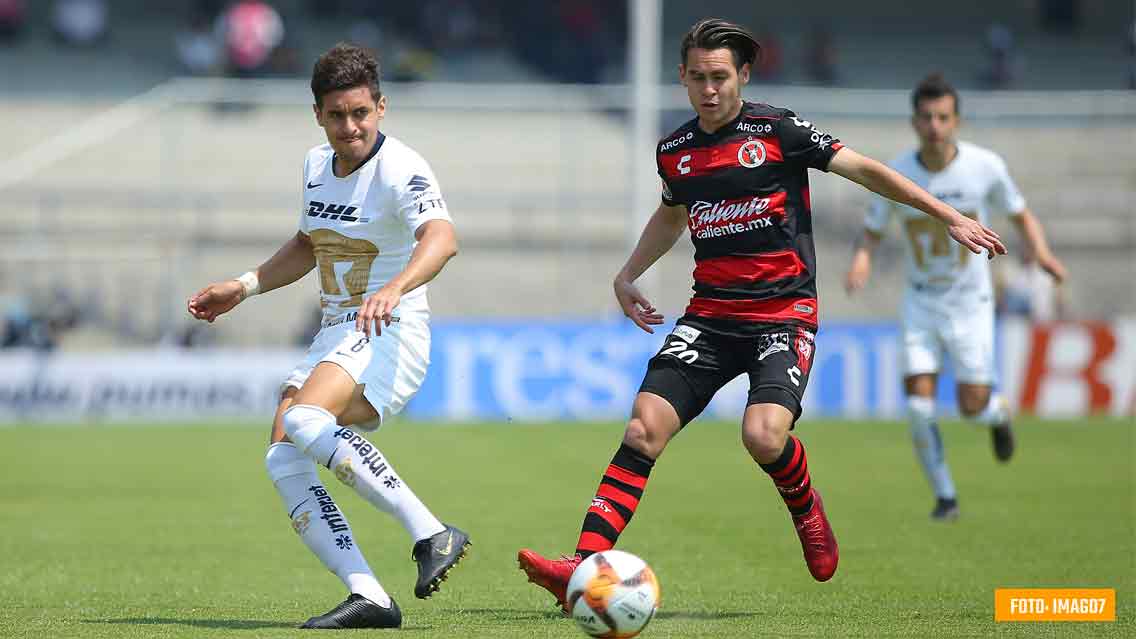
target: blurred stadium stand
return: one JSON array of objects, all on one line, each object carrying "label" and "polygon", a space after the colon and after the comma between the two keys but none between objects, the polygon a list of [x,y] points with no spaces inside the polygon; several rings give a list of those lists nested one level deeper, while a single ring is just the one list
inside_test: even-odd
[{"label": "blurred stadium stand", "polygon": [[[1104,89],[1128,87],[1127,48],[1133,21],[1133,4],[1124,0],[1063,1],[1079,9],[1066,28],[1047,26],[1038,7],[1064,0],[1038,0],[1034,2],[956,2],[931,8],[894,0],[851,3],[829,0],[808,3],[807,11],[725,0],[696,2],[664,1],[664,80],[672,81],[678,60],[676,43],[690,23],[704,15],[721,15],[750,26],[761,34],[776,34],[782,49],[784,83],[811,83],[805,61],[818,28],[831,33],[837,65],[836,85],[863,88],[900,88],[912,85],[931,69],[941,70],[963,88],[978,87],[987,56],[985,41],[991,25],[1002,25],[1011,34],[1021,69],[1013,89]],[[593,0],[547,4],[512,0],[426,0],[420,3],[349,3],[340,1],[273,0],[286,25],[285,50],[274,72],[305,74],[316,55],[338,40],[355,38],[383,53],[389,77],[408,51],[421,79],[449,81],[517,81],[622,82],[625,78],[623,47],[628,35],[624,3]],[[91,50],[62,49],[48,36],[52,2],[28,2],[27,35],[0,48],[5,94],[59,92],[93,95],[131,95],[181,71],[175,55],[175,36],[196,15],[213,16],[225,0],[109,0],[110,33],[105,42]]]},{"label": "blurred stadium stand", "polygon": [[[49,306],[61,288],[82,305],[85,321],[63,341],[68,349],[188,340],[185,296],[212,279],[231,276],[260,262],[296,229],[300,166],[305,149],[324,141],[308,109],[305,70],[317,53],[345,35],[345,13],[312,11],[310,2],[278,2],[301,66],[292,79],[228,85],[166,81],[178,72],[171,41],[188,10],[186,2],[111,1],[111,38],[95,50],[61,50],[41,33],[47,3],[31,3],[28,36],[0,49],[4,94],[0,104],[0,134],[6,158],[0,177],[5,223],[0,230],[6,249],[0,260],[0,296]],[[1072,273],[1071,310],[1076,317],[1106,317],[1135,311],[1133,250],[1136,246],[1136,94],[1121,91],[1126,73],[1121,25],[1131,24],[1131,5],[1094,2],[1072,35],[1044,31],[1034,12],[1004,3],[951,6],[951,15],[919,16],[898,0],[856,4],[816,2],[839,47],[839,83],[858,90],[750,86],[746,97],[791,106],[859,150],[884,160],[912,146],[907,88],[930,69],[944,69],[961,87],[977,86],[986,24],[996,21],[1014,30],[1025,65],[1017,87],[1081,92],[964,93],[965,138],[1001,152]],[[525,46],[502,34],[493,46],[471,46],[460,56],[441,46],[424,84],[386,84],[392,105],[384,129],[420,150],[435,168],[461,232],[463,255],[432,288],[431,305],[443,317],[595,317],[615,314],[609,281],[627,255],[630,162],[652,162],[652,148],[629,149],[623,87],[562,85],[555,65],[533,65],[518,53]],[[823,315],[829,319],[894,316],[900,287],[898,238],[893,237],[879,264],[872,289],[850,301],[839,285],[868,199],[854,184],[813,173]],[[242,321],[222,321],[212,336],[223,343],[292,344],[312,320],[315,282],[309,281],[242,307]],[[666,2],[664,124],[669,129],[690,116],[681,88],[671,84],[678,36],[697,16],[718,12],[762,30],[772,18],[755,6],[708,0],[697,6]],[[690,289],[689,240],[661,262],[657,303],[672,318],[681,312]],[[805,83],[802,47],[816,22],[777,11],[788,83]],[[622,82],[622,48],[598,79]],[[534,20],[528,3],[483,3]]]}]

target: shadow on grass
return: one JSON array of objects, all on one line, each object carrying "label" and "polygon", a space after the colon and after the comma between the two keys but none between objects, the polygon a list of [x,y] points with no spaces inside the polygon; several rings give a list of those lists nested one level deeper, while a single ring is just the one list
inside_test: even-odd
[{"label": "shadow on grass", "polygon": [[708,612],[702,611],[698,612],[686,611],[663,610],[656,613],[655,618],[658,619],[719,620],[756,617],[760,614],[756,612]]},{"label": "shadow on grass", "polygon": [[[548,611],[525,609],[488,608],[460,610],[461,613],[477,614],[491,616],[502,621],[528,621],[544,619],[569,619],[557,611]],[[758,617],[759,613],[755,612],[717,612],[665,610],[657,612],[654,618],[661,619],[700,620],[719,620]]]},{"label": "shadow on grass", "polygon": [[[180,625],[199,628],[241,630],[256,630],[269,628],[298,629],[298,623],[291,623],[272,621],[241,619],[186,619],[153,617],[137,617],[135,618],[109,619],[86,619],[82,623],[117,625],[121,624],[130,625]],[[400,630],[407,631],[419,631],[430,630],[431,626],[404,626]]]},{"label": "shadow on grass", "polygon": [[566,617],[558,611],[523,609],[491,608],[475,608],[473,609],[460,609],[455,612],[466,614],[473,614],[490,616],[496,619],[504,621],[531,621],[545,619],[566,619]]},{"label": "shadow on grass", "polygon": [[110,619],[85,619],[83,623],[116,625],[120,624],[135,625],[182,625],[194,627],[214,629],[251,630],[270,628],[296,628],[298,624],[281,622],[245,619],[187,619],[156,617],[136,617],[132,618]]}]

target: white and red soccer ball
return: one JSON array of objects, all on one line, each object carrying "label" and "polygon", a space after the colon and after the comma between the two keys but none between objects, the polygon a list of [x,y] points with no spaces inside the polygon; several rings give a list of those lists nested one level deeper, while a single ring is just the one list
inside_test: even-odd
[{"label": "white and red soccer ball", "polygon": [[625,639],[638,635],[655,614],[660,600],[660,592],[657,579],[650,567],[639,557],[623,551],[611,550],[591,555],[575,569],[568,584],[567,595],[570,613],[582,630],[592,637]]}]

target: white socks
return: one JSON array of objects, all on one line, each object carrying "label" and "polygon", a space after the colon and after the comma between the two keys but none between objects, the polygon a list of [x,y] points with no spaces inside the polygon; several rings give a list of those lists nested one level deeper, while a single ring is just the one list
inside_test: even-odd
[{"label": "white socks", "polygon": [[284,429],[296,447],[318,463],[331,469],[339,480],[377,508],[397,518],[415,542],[445,531],[445,526],[433,515],[411,490],[394,472],[389,462],[373,444],[347,427],[337,426],[335,416],[320,407],[309,405],[293,405],[283,414]]},{"label": "white socks", "polygon": [[314,463],[306,457],[291,443],[274,443],[269,447],[265,460],[267,470],[281,498],[295,530],[303,542],[329,570],[338,576],[352,593],[359,594],[383,607],[390,607],[390,597],[376,579],[357,545],[345,516],[319,481]]},{"label": "white socks", "polygon": [[955,499],[957,494],[946,462],[940,434],[936,422],[934,399],[917,396],[909,396],[907,400],[910,430],[915,450],[926,476],[938,498]]},{"label": "white socks", "polygon": [[991,427],[1009,422],[1010,417],[1008,403],[1000,393],[992,391],[986,406],[981,413],[972,418],[977,423]]}]

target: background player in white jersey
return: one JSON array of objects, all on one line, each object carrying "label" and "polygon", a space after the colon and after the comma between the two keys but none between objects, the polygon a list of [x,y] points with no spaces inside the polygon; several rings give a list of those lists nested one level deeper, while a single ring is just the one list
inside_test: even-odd
[{"label": "background player in white jersey", "polygon": [[387,103],[380,91],[378,62],[369,51],[342,43],[325,53],[315,64],[311,84],[316,118],[329,142],[308,152],[304,167],[304,198],[298,232],[261,266],[236,279],[210,284],[187,301],[192,316],[211,322],[250,296],[291,284],[318,267],[324,322],[305,359],[285,381],[266,457],[267,471],[281,497],[292,526],[310,550],[348,586],[350,597],[327,613],[309,619],[302,628],[398,627],[402,623],[399,608],[378,582],[356,544],[345,516],[318,479],[316,462],[333,471],[337,479],[401,523],[415,542],[411,553],[419,568],[415,596],[430,597],[470,545],[466,533],[440,522],[397,475],[381,451],[346,425],[372,429],[401,409],[422,383],[429,360],[430,336],[425,286],[457,251],[456,235],[436,179],[426,161],[409,147],[378,131]]},{"label": "background player in white jersey", "polygon": [[[944,349],[950,358],[958,382],[957,397],[962,415],[990,427],[995,455],[1001,461],[1010,460],[1014,447],[1007,404],[992,388],[994,381],[994,304],[990,267],[985,259],[975,259],[951,242],[943,225],[916,210],[882,199],[875,199],[867,216],[863,233],[854,252],[846,283],[850,293],[863,287],[870,276],[872,255],[893,216],[899,218],[906,241],[907,281],[901,316],[907,408],[915,450],[938,499],[931,517],[944,521],[958,516],[958,503],[936,422],[935,389]],[[989,227],[992,210],[1009,215],[1038,264],[1058,282],[1065,278],[1065,268],[1051,252],[1041,226],[1011,179],[1004,162],[995,152],[955,139],[959,123],[959,99],[956,91],[938,74],[921,81],[912,94],[914,128],[921,145],[897,158],[891,166],[942,200]]]}]

